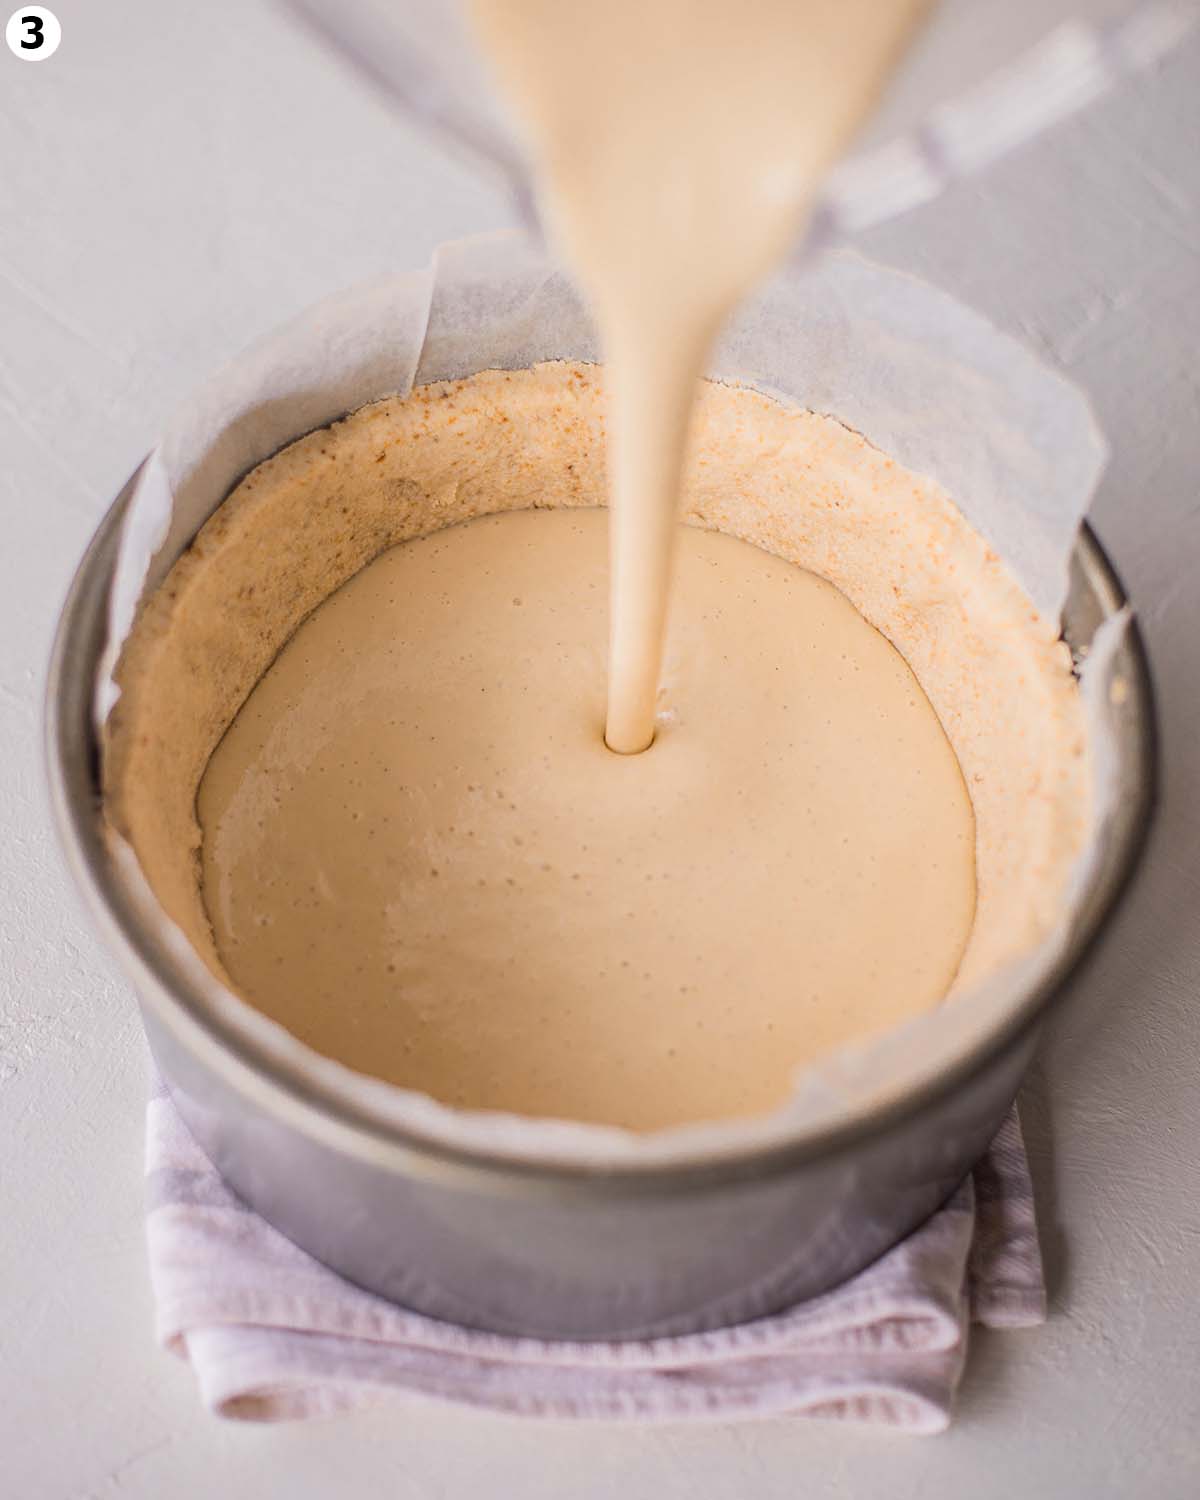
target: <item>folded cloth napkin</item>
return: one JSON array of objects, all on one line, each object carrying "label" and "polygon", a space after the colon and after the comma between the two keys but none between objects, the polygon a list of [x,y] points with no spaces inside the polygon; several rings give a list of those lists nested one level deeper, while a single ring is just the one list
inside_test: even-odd
[{"label": "folded cloth napkin", "polygon": [[970,1320],[994,1327],[1025,1327],[1045,1320],[1045,1295],[1028,1164],[1014,1108],[983,1160],[944,1206],[903,1242],[838,1289],[758,1321],[696,1335],[606,1343],[555,1342],[502,1336],[450,1325],[395,1306],[347,1282],[289,1242],[236,1197],[192,1139],[164,1087],[157,1085],[149,1102],[147,1122],[147,1235],[159,1335],[167,1347],[190,1360],[206,1405],[223,1416],[262,1421],[310,1417],[356,1407],[397,1391],[534,1417],[676,1420],[795,1414],[882,1424],[921,1434],[944,1430],[964,1364]]}]

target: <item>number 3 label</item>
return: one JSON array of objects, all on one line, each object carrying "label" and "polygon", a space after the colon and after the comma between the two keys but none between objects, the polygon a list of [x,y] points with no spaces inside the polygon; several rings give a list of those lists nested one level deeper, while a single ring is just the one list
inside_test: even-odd
[{"label": "number 3 label", "polygon": [[29,61],[42,61],[53,55],[61,42],[61,26],[53,12],[44,6],[26,5],[14,12],[7,22],[5,37],[9,50],[18,58]]}]

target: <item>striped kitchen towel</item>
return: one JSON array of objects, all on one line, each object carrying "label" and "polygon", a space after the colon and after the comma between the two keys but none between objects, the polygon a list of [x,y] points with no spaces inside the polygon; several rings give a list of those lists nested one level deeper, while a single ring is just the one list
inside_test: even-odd
[{"label": "striped kitchen towel", "polygon": [[205,1405],[222,1416],[265,1422],[329,1414],[395,1395],[446,1400],[525,1416],[673,1421],[793,1414],[874,1423],[919,1434],[945,1429],[966,1357],[969,1323],[1022,1328],[1045,1320],[1045,1293],[1027,1159],[1014,1109],[987,1154],[948,1202],[912,1235],[839,1289],[764,1319],[711,1333],[612,1343],[553,1342],[509,1337],[458,1327],[408,1311],[352,1285],[296,1247],[237,1199],[193,1140],[164,1088],[155,1085],[147,1115],[147,1234],[159,1336],[169,1349],[191,1361]]}]

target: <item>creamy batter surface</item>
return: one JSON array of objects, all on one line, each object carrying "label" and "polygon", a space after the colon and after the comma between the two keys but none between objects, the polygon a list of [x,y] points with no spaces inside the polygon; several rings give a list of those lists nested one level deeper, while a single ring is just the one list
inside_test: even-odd
[{"label": "creamy batter surface", "polygon": [[240,992],[327,1056],[454,1104],[649,1128],[768,1109],[784,1100],[797,1065],[935,1005],[952,984],[976,906],[974,816],[958,763],[935,713],[905,660],[830,583],[734,537],[685,527],[654,745],[641,756],[616,756],[604,746],[608,572],[605,512],[580,508],[488,515],[385,550],[308,617],[255,688],[213,755],[199,791],[204,895],[221,959]]},{"label": "creamy batter surface", "polygon": [[682,497],[680,577],[650,749],[625,757],[603,748],[607,598],[604,370],[554,363],[414,388],[301,438],[246,475],[147,600],[117,664],[121,693],[103,741],[106,823],[134,851],[157,900],[217,978],[327,1055],[452,1101],[646,1126],[770,1107],[803,1061],[961,993],[1043,938],[1058,920],[1087,824],[1087,736],[1069,655],[996,555],[943,493],[835,421],[733,386],[702,385]]}]

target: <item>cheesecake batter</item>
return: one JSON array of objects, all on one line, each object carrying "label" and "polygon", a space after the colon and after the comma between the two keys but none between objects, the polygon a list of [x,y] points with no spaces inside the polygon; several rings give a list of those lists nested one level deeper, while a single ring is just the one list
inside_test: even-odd
[{"label": "cheesecake batter", "polygon": [[252,471],[213,515],[146,604],[122,651],[103,753],[107,821],[133,848],[157,900],[219,979],[328,1055],[448,1100],[641,1126],[769,1108],[801,1062],[931,1007],[958,992],[1040,941],[1058,920],[1087,821],[1084,719],[1067,652],[1000,560],[942,492],[833,420],[737,387],[701,383],[682,489],[681,565],[654,746],[628,757],[604,749],[606,401],[602,368],[555,362],[415,388],[299,439]]},{"label": "cheesecake batter", "polygon": [[718,532],[684,529],[658,739],[646,756],[615,756],[604,747],[607,527],[602,510],[530,510],[474,520],[385,551],[310,616],[263,677],[212,757],[200,790],[204,890],[218,950],[239,991],[325,1055],[453,1104],[648,1128],[765,1110],[784,1101],[795,1069],[830,1049],[936,1005],[952,982],[972,926],[975,854],[972,809],[957,761],[932,708],[905,661],[827,581]]},{"label": "cheesecake batter", "polygon": [[822,176],[868,110],[925,0],[600,0],[470,0],[475,23],[513,109],[526,127],[548,225],[590,294],[612,381],[611,602],[606,741],[623,754],[643,751],[653,738],[686,440],[696,387],[713,339],[736,303],[780,260],[797,235]]}]

